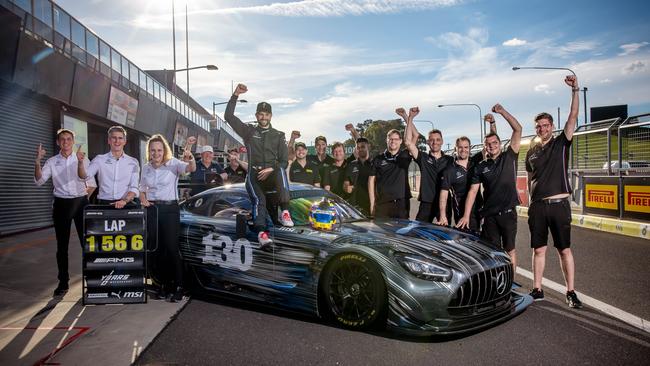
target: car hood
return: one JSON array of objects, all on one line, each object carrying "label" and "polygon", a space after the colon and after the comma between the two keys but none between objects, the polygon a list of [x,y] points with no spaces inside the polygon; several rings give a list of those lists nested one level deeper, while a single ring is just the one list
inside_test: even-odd
[{"label": "car hood", "polygon": [[332,241],[333,244],[346,244],[361,245],[389,255],[397,252],[401,253],[414,254],[443,263],[450,267],[471,273],[512,263],[506,252],[481,240],[475,235],[447,227],[407,220],[391,220],[381,221],[377,220],[344,224],[337,238]]}]

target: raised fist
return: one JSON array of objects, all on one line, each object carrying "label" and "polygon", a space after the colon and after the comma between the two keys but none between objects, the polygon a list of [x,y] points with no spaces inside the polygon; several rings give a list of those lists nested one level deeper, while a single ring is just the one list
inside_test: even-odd
[{"label": "raised fist", "polygon": [[498,103],[494,105],[492,109],[492,112],[501,114],[506,110]]},{"label": "raised fist", "polygon": [[349,123],[345,125],[345,129],[348,131],[353,131],[354,129],[354,127],[352,123]]},{"label": "raised fist", "polygon": [[397,114],[402,117],[406,118],[406,112],[404,108],[400,107],[395,110],[396,114]]},{"label": "raised fist", "polygon": [[301,137],[301,135],[300,131],[299,131],[296,130],[292,131],[291,135],[291,139],[295,140]]},{"label": "raised fist", "polygon": [[46,150],[43,148],[41,143],[40,142],[37,151],[36,161],[40,161],[45,155],[46,154]]},{"label": "raised fist", "polygon": [[572,75],[569,75],[565,77],[565,82],[566,84],[574,89],[578,88],[578,84],[576,76]]},{"label": "raised fist", "polygon": [[85,157],[85,153],[81,151],[82,144],[79,144],[78,147],[76,154],[77,158],[79,162],[83,161]]},{"label": "raised fist", "polygon": [[411,107],[409,111],[409,116],[414,117],[418,115],[419,113],[419,107],[415,106],[416,107]]},{"label": "raised fist", "polygon": [[484,122],[490,123],[494,123],[495,120],[493,115],[490,113],[489,113],[484,116]]},{"label": "raised fist", "polygon": [[247,92],[248,90],[246,85],[239,83],[241,84],[238,84],[233,94],[237,96],[238,96]]}]

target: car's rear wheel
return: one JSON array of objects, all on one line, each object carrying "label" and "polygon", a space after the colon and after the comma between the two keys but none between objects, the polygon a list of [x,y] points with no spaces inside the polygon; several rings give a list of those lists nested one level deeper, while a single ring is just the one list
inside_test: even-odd
[{"label": "car's rear wheel", "polygon": [[385,317],[387,302],[386,287],[384,279],[378,267],[365,256],[350,253],[338,256],[326,267],[321,282],[321,293],[323,297],[323,305],[329,310],[329,314],[333,321],[347,328],[361,330],[385,325]]}]

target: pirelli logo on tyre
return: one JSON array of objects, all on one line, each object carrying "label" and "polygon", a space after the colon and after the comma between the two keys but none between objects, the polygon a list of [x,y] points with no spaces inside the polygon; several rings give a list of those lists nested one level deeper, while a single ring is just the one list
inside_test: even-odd
[{"label": "pirelli logo on tyre", "polygon": [[585,189],[585,204],[587,207],[601,209],[618,210],[618,185],[590,184],[586,184]]},{"label": "pirelli logo on tyre", "polygon": [[640,186],[624,185],[624,211],[630,211],[644,213],[650,213],[650,186]]}]

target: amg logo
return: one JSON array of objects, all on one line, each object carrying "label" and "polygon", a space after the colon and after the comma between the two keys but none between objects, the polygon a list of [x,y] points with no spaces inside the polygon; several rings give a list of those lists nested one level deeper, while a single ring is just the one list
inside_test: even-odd
[{"label": "amg logo", "polygon": [[95,263],[134,263],[135,259],[133,257],[115,258],[110,257],[106,258],[97,258],[92,262]]},{"label": "amg logo", "polygon": [[612,191],[598,190],[590,190],[588,195],[588,199],[589,201],[606,203],[614,204],[615,197],[614,196],[614,192]]},{"label": "amg logo", "polygon": [[103,275],[100,283],[100,286],[106,286],[110,280],[110,282],[115,282],[126,281],[130,278],[130,274],[114,275],[113,272],[115,271],[110,271],[112,272],[108,275]]},{"label": "amg logo", "polygon": [[628,205],[645,206],[650,206],[650,193],[640,192],[628,192],[627,197],[627,201]]}]

